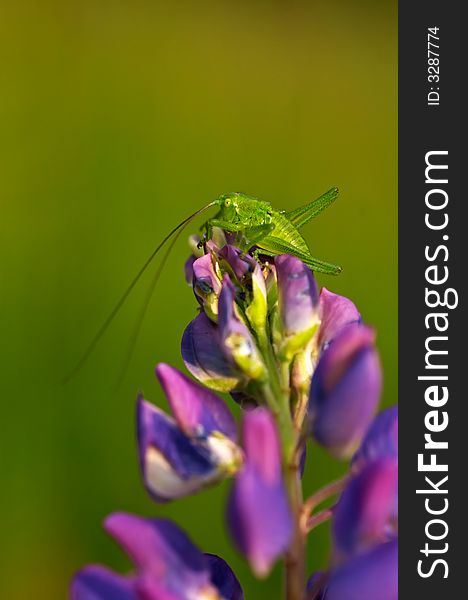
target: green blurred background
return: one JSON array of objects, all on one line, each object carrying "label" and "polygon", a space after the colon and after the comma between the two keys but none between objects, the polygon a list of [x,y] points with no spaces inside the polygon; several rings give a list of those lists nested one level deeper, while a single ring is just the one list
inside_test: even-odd
[{"label": "green blurred background", "polygon": [[[153,2],[140,0],[0,1],[0,115],[1,389],[1,563],[2,599],[63,599],[71,573],[86,562],[103,562],[121,570],[129,569],[125,556],[100,529],[102,517],[117,509],[174,517],[204,550],[222,554],[232,565],[252,600],[279,598],[281,570],[278,566],[267,582],[257,582],[230,544],[224,527],[224,503],[229,484],[162,508],[151,503],[142,488],[137,468],[134,433],[134,400],[139,387],[154,402],[164,403],[152,369],[161,360],[182,367],[178,344],[185,325],[195,315],[196,303],[181,274],[188,247],[181,238],[157,289],[127,377],[117,393],[113,389],[148,279],[144,279],[84,370],[65,388],[58,383],[75,362],[127,283],[162,236],[185,216],[224,191],[241,190],[272,202],[276,208],[292,209],[337,184],[342,189],[339,201],[316,221],[308,225],[305,234],[315,255],[344,265],[340,278],[320,278],[321,283],[354,299],[366,320],[376,326],[385,374],[385,404],[397,401],[397,24],[396,1],[241,1]],[[305,484],[306,493],[345,469],[316,448],[310,449]],[[326,525],[310,536],[308,571],[325,564],[328,550]]]}]

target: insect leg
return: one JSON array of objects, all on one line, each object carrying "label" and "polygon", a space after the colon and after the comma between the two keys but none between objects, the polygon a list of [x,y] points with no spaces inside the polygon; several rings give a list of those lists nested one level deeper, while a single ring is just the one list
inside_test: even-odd
[{"label": "insect leg", "polygon": [[258,243],[272,232],[275,228],[275,224],[266,224],[250,227],[245,229],[244,235],[247,240],[249,244],[254,245]]},{"label": "insect leg", "polygon": [[306,264],[313,270],[327,274],[331,274],[335,275],[341,272],[341,267],[315,258],[308,254],[302,252],[287,242],[272,236],[267,236],[257,244],[260,249],[273,256],[285,253],[296,257]]},{"label": "insect leg", "polygon": [[301,227],[317,216],[331,204],[338,196],[338,188],[334,187],[318,198],[307,204],[290,212],[285,213],[285,217],[297,228]]},{"label": "insect leg", "polygon": [[207,222],[210,229],[210,233],[209,237],[211,237],[211,233],[212,227],[218,227],[230,233],[242,233],[242,240],[238,240],[237,243],[242,245],[246,250],[250,247],[254,245],[265,237],[275,229],[275,224],[264,224],[250,227],[246,227],[241,224],[233,223],[214,218]]},{"label": "insect leg", "polygon": [[211,227],[215,226],[229,232],[239,232],[244,231],[245,227],[244,225],[227,221],[222,220],[215,218],[208,220],[207,224]]}]

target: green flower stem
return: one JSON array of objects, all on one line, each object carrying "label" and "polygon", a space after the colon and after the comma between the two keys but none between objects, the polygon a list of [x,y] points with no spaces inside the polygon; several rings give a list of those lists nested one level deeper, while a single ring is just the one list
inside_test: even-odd
[{"label": "green flower stem", "polygon": [[281,391],[284,405],[288,407],[288,411],[290,411],[290,368],[291,364],[290,361],[284,360],[280,364]]},{"label": "green flower stem", "polygon": [[308,402],[309,400],[308,393],[303,391],[297,391],[297,400],[295,409],[293,417],[294,424],[298,432],[301,432],[303,428],[305,417],[307,413]]},{"label": "green flower stem", "polygon": [[302,518],[303,522],[307,523],[310,515],[317,506],[330,497],[343,491],[347,484],[351,476],[346,475],[342,478],[332,482],[316,492],[304,502],[302,510]]},{"label": "green flower stem", "polygon": [[281,440],[281,444],[283,453],[283,461],[285,468],[292,461],[296,447],[296,435],[291,416],[289,405],[289,385],[287,394],[279,377],[277,364],[267,331],[264,330],[257,334],[258,343],[264,359],[269,377],[267,381],[262,384],[262,390],[266,401],[269,407],[273,412],[276,419]]},{"label": "green flower stem", "polygon": [[307,522],[306,527],[308,533],[321,524],[327,521],[332,517],[333,513],[333,507],[323,510],[311,516]]},{"label": "green flower stem", "polygon": [[291,541],[284,558],[285,572],[285,600],[302,600],[304,595],[305,577],[305,551],[306,537],[302,529],[302,511],[303,503],[301,477],[299,472],[300,464],[300,457],[298,451],[298,442],[300,432],[295,425],[291,412],[290,370],[291,366],[290,360],[277,363],[268,332],[264,330],[257,334],[258,343],[267,367],[269,376],[268,381],[261,386],[265,400],[275,416],[280,436],[283,455],[283,467],[286,487],[293,517],[293,533]]},{"label": "green flower stem", "polygon": [[285,470],[285,481],[293,517],[294,530],[290,544],[285,556],[285,595],[287,600],[302,600],[304,594],[305,576],[305,549],[306,539],[301,528],[302,502],[302,485],[300,475],[300,453],[298,447],[299,433],[295,426],[291,411],[291,400],[290,377],[291,362],[286,360],[281,362],[279,371],[281,383],[281,405],[288,419],[290,427],[293,431],[294,444],[284,456]]},{"label": "green flower stem", "polygon": [[294,528],[292,538],[284,559],[285,569],[285,594],[286,600],[302,600],[304,596],[305,576],[305,555],[306,537],[301,529],[302,487],[299,472],[299,465],[290,465],[286,472],[286,482],[293,518]]}]

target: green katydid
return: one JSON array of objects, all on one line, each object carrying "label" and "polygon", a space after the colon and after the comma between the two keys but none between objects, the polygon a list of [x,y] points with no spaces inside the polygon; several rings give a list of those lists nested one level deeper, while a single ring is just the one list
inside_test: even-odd
[{"label": "green katydid", "polygon": [[337,274],[341,271],[340,267],[317,259],[312,256],[306,242],[298,230],[315,217],[334,201],[338,194],[338,188],[332,188],[317,199],[304,206],[289,212],[279,211],[273,209],[270,203],[248,196],[242,193],[230,193],[220,196],[212,205],[220,206],[218,213],[204,224],[209,238],[211,234],[212,227],[216,226],[227,232],[239,234],[235,244],[245,250],[256,246],[261,253],[272,256],[280,254],[289,254],[298,258],[314,270],[327,274]]},{"label": "green katydid", "polygon": [[288,212],[275,210],[269,203],[238,192],[224,194],[195,212],[173,228],[158,245],[140,269],[96,334],[74,369],[63,381],[68,381],[83,365],[115,317],[140,278],[163,246],[172,238],[161,264],[155,274],[132,336],[126,364],[129,360],[133,346],[136,340],[150,299],[171,250],[183,229],[198,215],[211,207],[218,206],[219,210],[214,217],[206,221],[202,227],[206,231],[205,239],[210,239],[213,227],[217,227],[235,236],[235,244],[245,252],[254,246],[259,253],[269,256],[288,254],[295,256],[315,271],[335,275],[341,272],[340,267],[313,257],[306,242],[298,230],[317,216],[335,200],[338,194],[338,188],[334,187],[318,198],[303,206]]}]

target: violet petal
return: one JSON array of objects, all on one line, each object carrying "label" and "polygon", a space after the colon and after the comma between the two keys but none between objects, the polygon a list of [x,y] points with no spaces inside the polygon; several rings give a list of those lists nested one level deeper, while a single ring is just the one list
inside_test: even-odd
[{"label": "violet petal", "polygon": [[221,283],[215,271],[212,255],[209,253],[194,261],[192,268],[193,272],[193,289],[196,297],[200,303],[204,307],[207,314],[212,320],[216,321],[218,310],[218,297],[221,290]]},{"label": "violet petal", "polygon": [[221,287],[221,283],[215,271],[213,263],[212,255],[208,253],[195,260],[193,266],[193,282],[196,293],[199,286],[200,292],[204,295],[213,292],[219,294]]},{"label": "violet petal", "polygon": [[394,517],[394,502],[397,494],[398,478],[398,467],[396,461],[392,459],[383,459],[366,465],[361,472],[354,476],[342,494],[335,508],[333,519],[333,533],[335,549],[339,558],[345,557],[361,551],[372,545],[388,540],[391,533],[391,524]]},{"label": "violet petal", "polygon": [[137,405],[137,434],[141,472],[147,490],[156,501],[163,502],[192,493],[217,480],[220,476],[218,466],[210,452],[208,447],[194,443],[180,430],[175,421],[158,408],[140,398]]},{"label": "violet petal", "polygon": [[318,289],[312,271],[297,258],[286,254],[275,257],[275,265],[278,279],[279,307],[283,329],[282,344],[279,352],[289,359],[299,350],[305,347],[313,335],[319,325],[318,296]]},{"label": "violet petal", "polygon": [[318,305],[319,298],[317,284],[311,270],[303,263],[299,259],[286,254],[275,257],[275,264],[278,282],[280,297],[280,308],[286,334],[300,330],[309,329],[311,320],[315,320],[315,315]]},{"label": "violet petal", "polygon": [[321,324],[318,333],[318,345],[322,348],[326,347],[341,331],[347,325],[361,323],[361,317],[359,312],[353,302],[347,298],[331,292],[324,287],[321,289],[319,302],[321,318]]},{"label": "violet petal", "polygon": [[71,584],[70,597],[71,600],[138,600],[135,590],[135,582],[133,578],[124,577],[113,572],[105,567],[97,565],[91,565],[84,568],[76,574]]},{"label": "violet petal", "polygon": [[218,335],[218,327],[202,311],[186,328],[182,337],[181,350],[183,359],[189,372],[203,384],[217,391],[226,392],[233,390],[240,384],[242,378],[225,356]]},{"label": "violet petal", "polygon": [[309,417],[315,438],[331,452],[339,458],[349,457],[358,447],[371,421],[379,400],[381,388],[381,370],[378,356],[372,344],[374,334],[370,328],[355,325],[345,329],[322,355],[312,379],[309,406]]},{"label": "violet petal", "polygon": [[161,362],[156,369],[156,373],[165,393],[174,415],[179,425],[186,434],[191,437],[206,436],[213,432],[220,432],[234,441],[237,437],[237,427],[234,419],[224,401],[206,388],[194,382],[174,368]]},{"label": "violet petal", "polygon": [[353,466],[359,467],[363,464],[378,459],[387,457],[391,458],[398,459],[398,406],[396,405],[383,411],[376,416],[368,430],[360,447],[353,458]]},{"label": "violet petal", "polygon": [[211,582],[221,594],[223,600],[244,600],[244,594],[237,578],[232,570],[225,560],[218,556],[213,554],[205,554],[210,572]]},{"label": "violet petal", "polygon": [[253,337],[245,323],[241,321],[236,311],[235,294],[235,289],[228,276],[224,274],[222,290],[219,299],[219,311],[218,318],[219,334],[225,356],[246,376],[255,380],[262,380],[266,375],[266,369],[260,355]]},{"label": "violet petal", "polygon": [[151,578],[161,588],[173,593],[174,598],[186,599],[189,591],[193,595],[201,590],[212,587],[210,581],[210,575],[206,558],[193,544],[186,534],[168,519],[147,519],[124,513],[114,513],[105,520],[104,526],[106,530],[125,550],[141,573]]},{"label": "violet petal", "polygon": [[398,544],[396,540],[376,546],[367,552],[352,559],[337,569],[332,575],[328,583],[324,600],[377,600],[398,600]]},{"label": "violet petal", "polygon": [[266,576],[277,558],[284,552],[289,542],[292,531],[292,520],[286,492],[282,478],[279,440],[274,420],[270,412],[262,407],[245,413],[243,427],[244,448],[246,457],[245,466],[237,476],[231,491],[228,507],[228,524],[233,538],[240,551],[246,555],[255,573],[259,576]]}]

